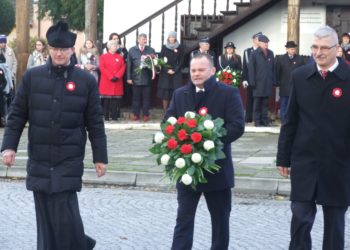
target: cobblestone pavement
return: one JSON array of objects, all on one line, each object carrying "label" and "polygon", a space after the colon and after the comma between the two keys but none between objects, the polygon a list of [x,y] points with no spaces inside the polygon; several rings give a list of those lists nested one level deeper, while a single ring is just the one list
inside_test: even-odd
[{"label": "cobblestone pavement", "polygon": [[[151,190],[131,189],[85,186],[79,195],[80,207],[87,234],[93,236],[97,241],[96,250],[166,250],[170,248],[177,206],[175,193],[156,192]],[[276,197],[262,196],[251,196],[235,194],[233,200],[233,206],[231,216],[231,230],[230,249],[241,250],[283,250],[287,249],[289,238],[289,228],[290,218],[289,201],[285,199],[276,199]],[[35,218],[32,193],[25,190],[25,185],[23,181],[16,181],[0,180],[0,250],[29,250],[36,249],[36,233]],[[196,219],[194,243],[193,249],[198,250],[209,249],[210,245],[211,232],[209,216],[205,203],[202,198],[199,205]],[[318,213],[313,232],[314,249],[321,249],[322,235],[322,213]],[[346,236],[350,236],[350,215],[347,214],[348,224],[346,230]],[[346,237],[346,249],[350,249],[350,239]]]}]

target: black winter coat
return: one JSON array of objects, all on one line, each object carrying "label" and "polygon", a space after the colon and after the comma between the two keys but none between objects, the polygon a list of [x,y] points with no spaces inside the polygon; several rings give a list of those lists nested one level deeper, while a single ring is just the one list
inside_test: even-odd
[{"label": "black winter coat", "polygon": [[[234,172],[231,151],[231,143],[239,138],[243,134],[245,126],[243,108],[239,90],[216,81],[214,77],[210,77],[205,83],[205,87],[204,97],[196,103],[195,98],[195,88],[192,82],[191,82],[175,91],[168,110],[165,116],[164,120],[171,116],[173,116],[177,118],[184,115],[187,111],[193,111],[197,112],[202,107],[208,107],[208,113],[214,118],[221,117],[224,121],[224,126],[227,130],[227,135],[222,138],[222,142],[224,143],[224,152],[227,158],[219,160],[215,163],[222,167],[218,173],[212,174],[205,172],[205,176],[208,182],[209,183],[197,185],[197,191],[203,192],[226,189],[234,186]],[[177,187],[180,189],[185,189],[189,190],[193,188],[178,182]]]},{"label": "black winter coat", "polygon": [[274,56],[273,51],[269,50],[266,58],[261,48],[257,48],[259,49],[254,50],[251,55],[249,59],[250,61],[248,65],[249,84],[253,89],[253,97],[268,97],[272,95],[273,86],[276,82],[275,79],[275,73],[274,69],[275,65],[274,60]]},{"label": "black winter coat", "polygon": [[17,150],[21,134],[26,123],[29,122],[28,138],[27,185],[27,190],[40,191],[48,193],[60,192],[69,190],[80,191],[82,185],[83,165],[87,133],[91,143],[93,154],[93,162],[107,163],[107,149],[103,118],[97,84],[94,78],[84,71],[71,65],[66,72],[56,73],[51,67],[51,62],[46,65],[35,67],[25,72],[23,80],[19,87],[11,107],[3,139],[1,151],[8,149]]},{"label": "black winter coat", "polygon": [[144,50],[142,53],[137,45],[131,48],[130,48],[127,59],[127,80],[132,80],[134,85],[137,86],[150,86],[152,82],[152,71],[148,69],[144,69],[140,72],[142,73],[137,73],[135,70],[140,67],[141,61],[141,56],[143,55],[156,54],[153,48],[149,46],[145,46]]},{"label": "black winter coat", "polygon": [[227,68],[228,67],[232,70],[242,70],[242,61],[240,56],[239,55],[235,55],[229,59],[224,55],[220,55],[218,59],[218,64],[217,62],[218,68],[218,70],[223,70]]},{"label": "black winter coat", "polygon": [[282,126],[278,144],[277,161],[277,166],[291,167],[291,201],[311,201],[315,199],[318,204],[333,206],[350,206],[350,102],[350,68],[344,61],[339,61],[339,65],[334,71],[329,73],[325,80],[318,73],[315,63],[301,66],[292,73],[292,90],[289,99],[289,104],[286,116],[286,121]]},{"label": "black winter coat", "polygon": [[289,57],[287,53],[286,54],[278,56],[276,56],[275,65],[276,79],[276,83],[280,88],[279,96],[285,97],[289,96],[291,87],[290,79],[291,73],[293,70],[299,67],[304,64],[304,58],[299,55],[295,55],[291,60]]},{"label": "black winter coat", "polygon": [[[182,71],[181,73],[184,57],[184,52],[182,47],[180,46],[174,50],[170,49],[169,49],[164,45],[163,44],[159,57],[162,58],[166,57],[168,61],[167,64],[171,67],[162,67],[158,80],[158,88],[167,89],[176,89],[182,86]],[[175,72],[175,74],[171,75],[167,73],[169,69],[173,69]]]}]

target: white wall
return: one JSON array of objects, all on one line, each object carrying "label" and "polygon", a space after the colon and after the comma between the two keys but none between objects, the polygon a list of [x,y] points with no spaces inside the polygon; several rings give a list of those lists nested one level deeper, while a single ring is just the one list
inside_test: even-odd
[{"label": "white wall", "polygon": [[[273,6],[273,7],[268,10],[242,26],[238,29],[223,38],[223,45],[230,41],[234,42],[237,54],[242,55],[245,48],[252,46],[251,38],[253,34],[262,31],[270,40],[269,47],[275,54],[281,54],[285,53],[285,48],[284,46],[287,40],[287,1],[285,0]],[[320,26],[326,24],[326,10],[324,6],[302,6],[300,17],[300,37],[299,52],[300,54],[309,55],[314,31]]]}]

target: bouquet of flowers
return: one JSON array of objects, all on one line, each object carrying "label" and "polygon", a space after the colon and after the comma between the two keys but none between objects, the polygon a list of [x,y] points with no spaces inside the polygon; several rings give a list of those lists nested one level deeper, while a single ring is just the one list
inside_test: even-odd
[{"label": "bouquet of flowers", "polygon": [[150,69],[152,72],[152,79],[156,78],[155,77],[155,74],[159,72],[162,66],[167,67],[169,67],[170,66],[165,63],[167,63],[167,59],[166,57],[162,58],[158,58],[158,56],[153,54],[149,54],[147,55],[142,55],[141,58],[141,62],[140,67],[136,69],[136,71],[139,75],[141,73],[143,69]]},{"label": "bouquet of flowers", "polygon": [[226,129],[223,127],[224,121],[220,118],[213,119],[208,113],[207,107],[204,107],[199,110],[199,114],[190,111],[186,112],[184,116],[177,119],[174,117],[169,117],[167,121],[161,125],[161,132],[156,133],[153,141],[154,145],[151,147],[150,152],[157,155],[157,163],[165,166],[165,175],[169,177],[172,182],[180,181],[186,185],[190,185],[195,189],[196,185],[200,183],[207,183],[204,173],[205,171],[213,174],[221,169],[215,162],[215,161],[226,157],[223,151],[223,144],[219,138],[226,134]]},{"label": "bouquet of flowers", "polygon": [[240,86],[241,78],[241,71],[239,70],[231,70],[230,68],[226,68],[222,70],[221,70],[216,73],[216,77],[217,81],[219,81],[224,82],[224,83],[235,87],[239,87]]}]

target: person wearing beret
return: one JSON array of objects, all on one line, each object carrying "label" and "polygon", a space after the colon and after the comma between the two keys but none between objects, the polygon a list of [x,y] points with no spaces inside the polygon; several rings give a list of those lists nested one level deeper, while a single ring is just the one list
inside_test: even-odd
[{"label": "person wearing beret", "polygon": [[159,55],[160,58],[167,58],[167,67],[162,67],[159,75],[158,84],[157,89],[158,87],[157,96],[158,98],[162,99],[163,108],[164,114],[168,107],[170,99],[172,95],[174,90],[182,86],[182,74],[181,72],[183,64],[184,56],[184,49],[180,44],[177,39],[177,33],[174,31],[170,31],[168,37],[167,42],[162,47],[161,51]]},{"label": "person wearing beret", "polygon": [[273,88],[274,83],[275,85],[275,74],[274,69],[275,65],[274,60],[274,53],[268,49],[268,45],[269,39],[264,35],[260,35],[258,38],[259,44],[259,48],[253,51],[251,55],[249,65],[248,64],[249,84],[253,90],[254,103],[253,104],[253,112],[254,122],[256,127],[263,126],[270,126],[270,123],[268,115],[268,102],[269,98],[272,94]]},{"label": "person wearing beret", "polygon": [[276,85],[280,87],[279,93],[280,97],[280,115],[281,123],[285,122],[285,116],[291,87],[290,82],[290,76],[292,71],[297,68],[304,64],[304,60],[301,56],[296,53],[296,49],[297,45],[294,41],[287,41],[286,46],[285,44],[286,49],[286,53],[280,56],[276,56],[275,61]]},{"label": "person wearing beret", "polygon": [[47,64],[31,68],[25,72],[22,82],[19,87],[9,113],[3,137],[1,151],[4,165],[10,167],[14,164],[21,134],[26,124],[28,123],[28,153],[26,186],[28,190],[33,191],[37,226],[37,250],[44,250],[72,249],[80,250],[93,249],[97,241],[85,234],[84,228],[80,214],[77,193],[82,189],[82,177],[84,170],[84,158],[87,135],[91,143],[94,164],[98,178],[106,173],[107,155],[107,145],[102,112],[98,90],[98,86],[93,76],[80,68],[74,66],[70,61],[76,39],[76,34],[69,31],[67,23],[60,21],[48,29],[46,36],[48,41],[50,57]]},{"label": "person wearing beret", "polygon": [[328,26],[322,26],[315,31],[311,44],[311,50],[315,62],[301,66],[292,72],[291,77],[292,86],[285,121],[282,125],[279,138],[276,165],[279,173],[284,177],[290,177],[291,189],[290,197],[292,214],[290,231],[291,235],[289,249],[302,249],[309,250],[313,249],[312,244],[311,232],[317,211],[322,208],[324,228],[323,233],[323,250],[344,250],[345,214],[350,204],[350,157],[349,153],[350,139],[349,133],[350,129],[350,66],[336,56],[338,46],[338,36],[336,31]]},{"label": "person wearing beret", "polygon": [[257,49],[259,46],[258,36],[263,34],[261,33],[263,32],[258,32],[252,36],[252,42],[253,46],[248,48],[244,50],[243,55],[242,79],[242,84],[245,89],[246,87],[246,93],[245,114],[245,122],[248,123],[252,123],[253,121],[253,104],[254,100],[253,95],[253,90],[251,86],[249,85],[249,81],[248,66],[250,61],[250,57],[253,51]]},{"label": "person wearing beret", "polygon": [[219,70],[229,69],[234,70],[242,70],[242,63],[241,56],[237,55],[235,52],[236,47],[235,46],[233,42],[228,42],[224,48],[225,50],[224,54],[219,56],[217,65],[218,65]]},{"label": "person wearing beret", "polygon": [[199,49],[192,51],[190,57],[191,55],[191,58],[195,55],[199,53],[205,53],[210,55],[214,63],[214,67],[217,68],[217,57],[214,51],[210,50],[210,41],[208,37],[202,37],[199,41]]}]

